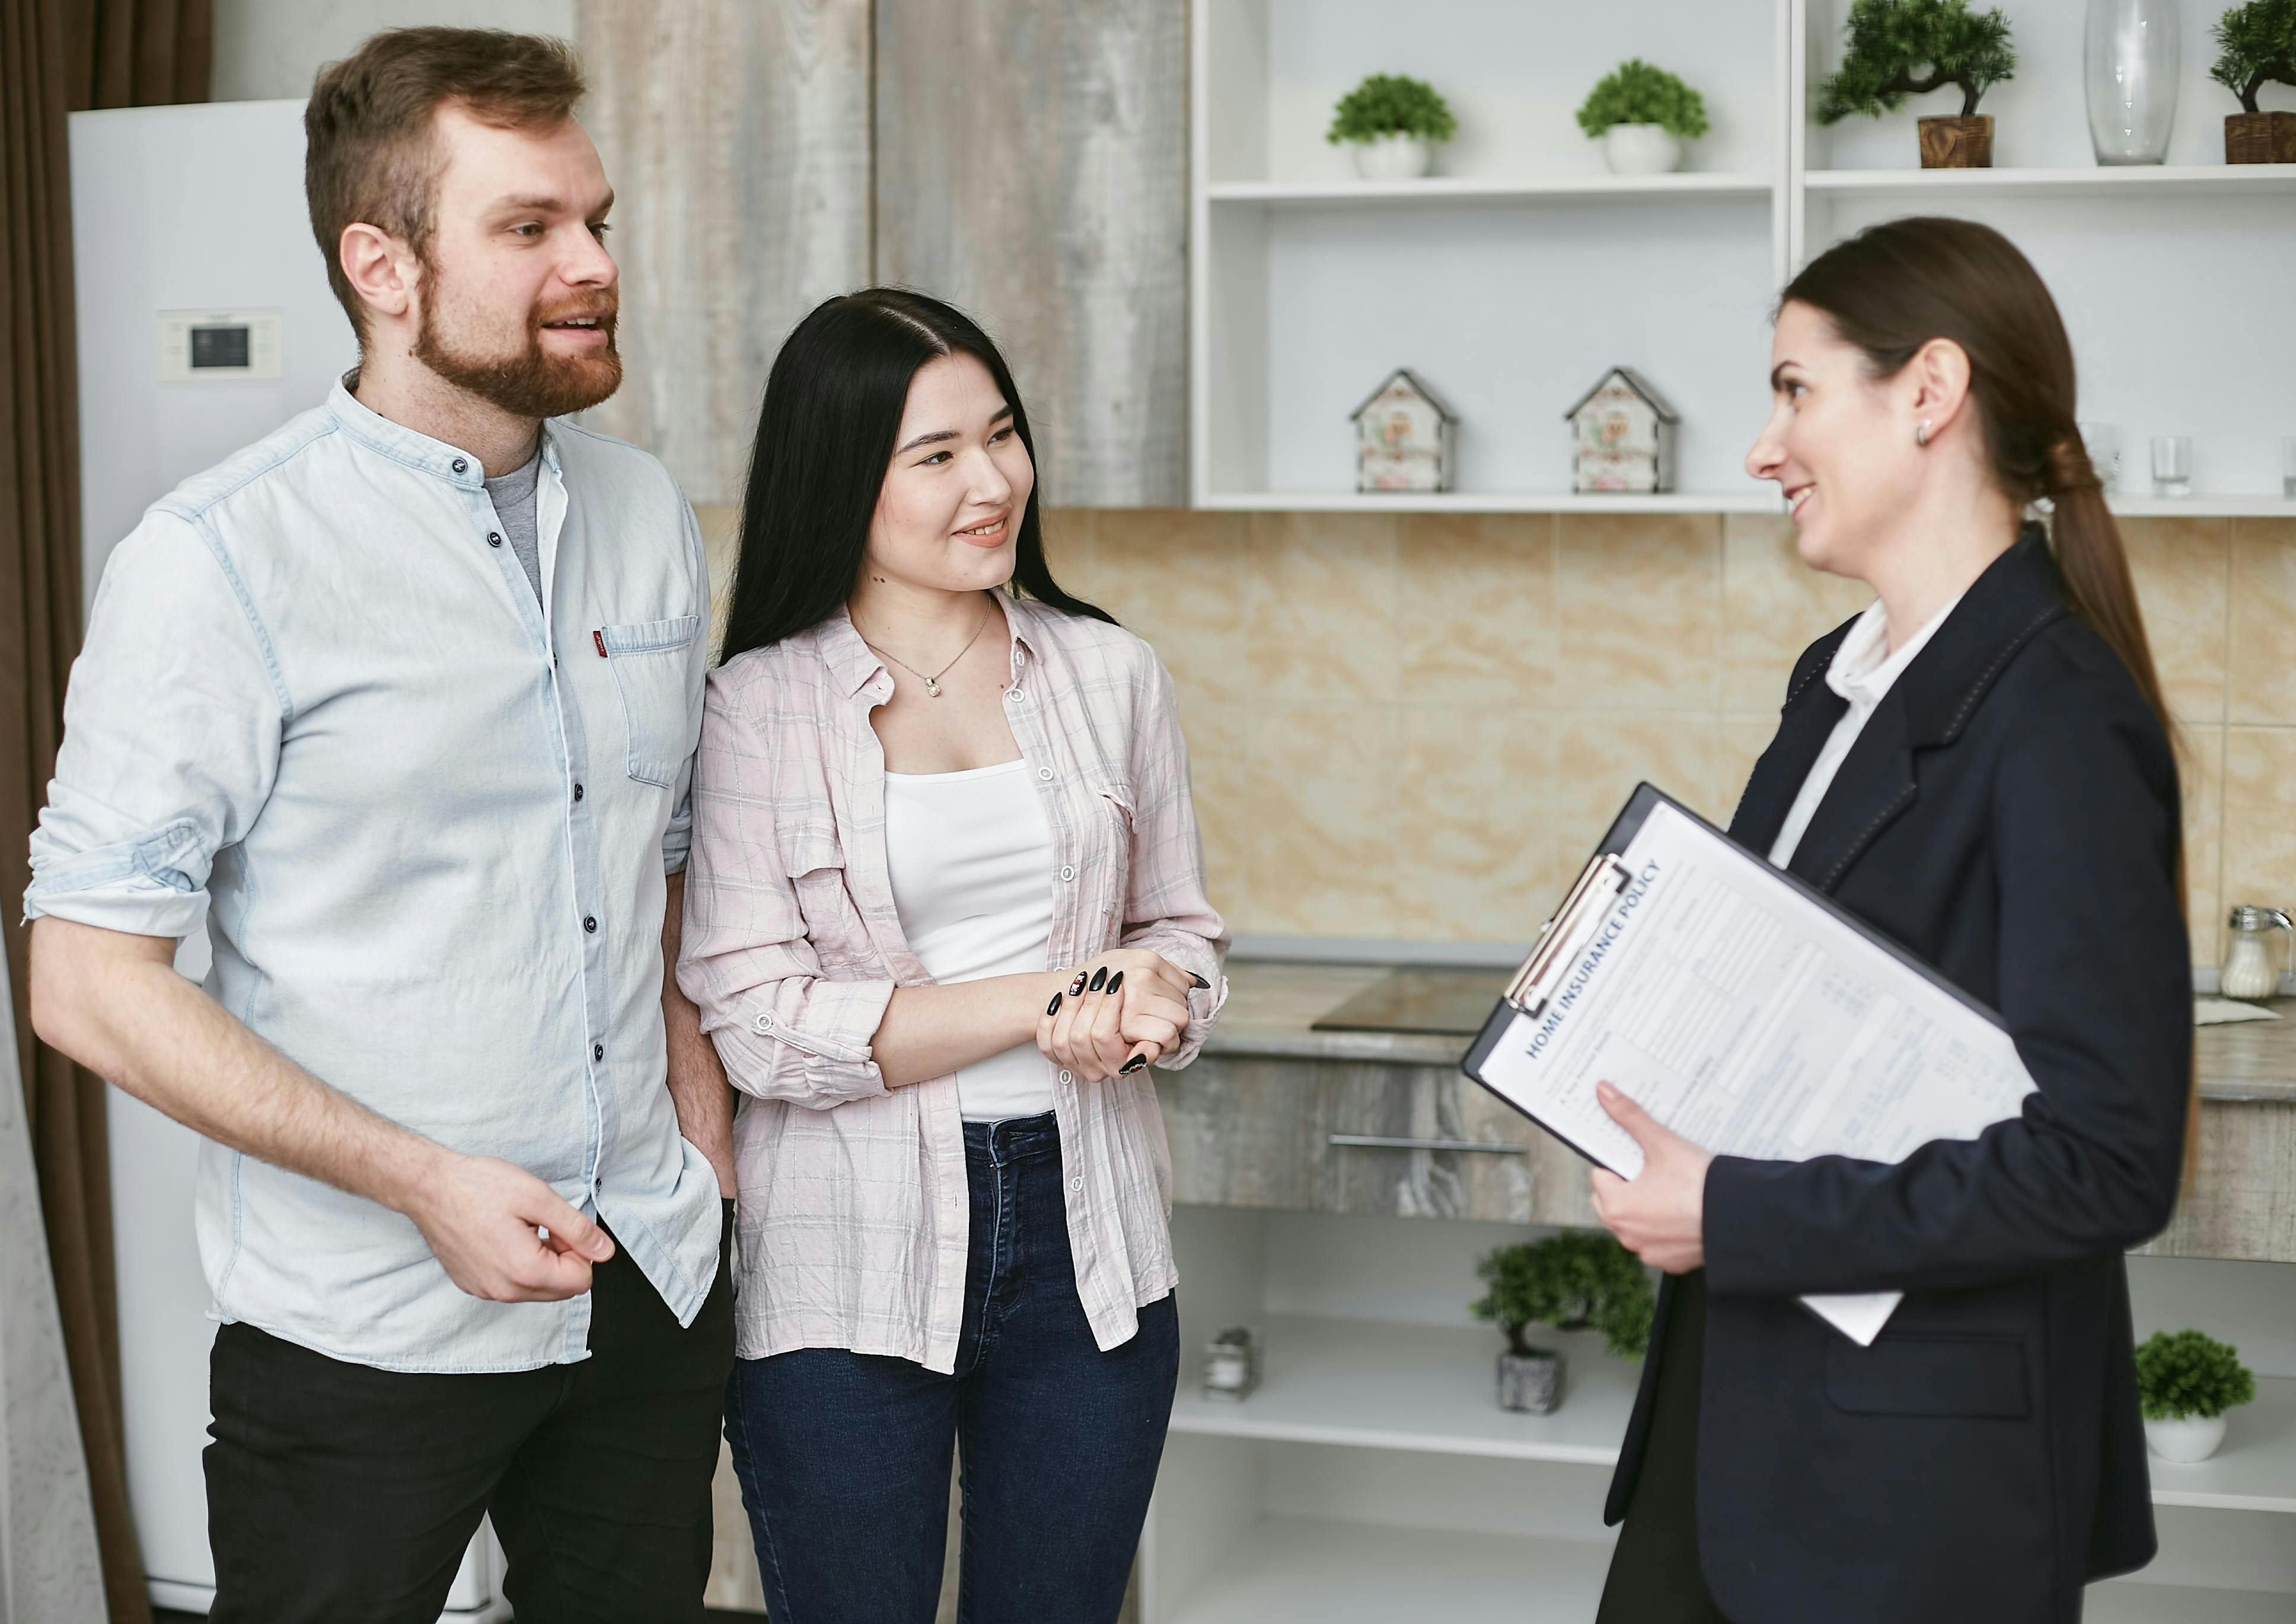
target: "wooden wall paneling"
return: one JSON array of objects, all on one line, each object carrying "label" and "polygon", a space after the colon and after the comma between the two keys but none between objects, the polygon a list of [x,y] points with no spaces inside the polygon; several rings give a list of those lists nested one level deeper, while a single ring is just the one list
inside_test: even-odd
[{"label": "wooden wall paneling", "polygon": [[1082,506],[1176,506],[1186,504],[1186,0],[879,0],[876,22],[876,276],[952,300],[980,319],[1006,351],[1032,419],[1046,501]]},{"label": "wooden wall paneling", "polygon": [[2163,1234],[2138,1251],[2156,1255],[2296,1262],[2296,1103],[2204,1099],[2202,1104],[2197,1174]]},{"label": "wooden wall paneling", "polygon": [[823,298],[865,284],[870,269],[871,11],[868,0],[578,0],[578,37],[592,89],[579,116],[598,146],[618,196],[611,246],[623,271],[620,339],[626,370],[622,390],[585,421],[660,455],[697,504],[738,501],[759,396],[773,356],[793,323]]}]

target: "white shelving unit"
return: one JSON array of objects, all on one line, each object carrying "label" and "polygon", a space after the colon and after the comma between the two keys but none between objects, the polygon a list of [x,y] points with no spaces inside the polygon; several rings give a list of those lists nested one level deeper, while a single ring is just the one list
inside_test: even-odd
[{"label": "white shelving unit", "polygon": [[[1173,1231],[1184,1279],[1182,1381],[1143,1555],[1143,1624],[1336,1624],[1436,1617],[1459,1624],[1588,1624],[1595,1613],[1614,1538],[1599,1519],[1640,1368],[1608,1357],[1592,1334],[1539,1339],[1564,1349],[1565,1399],[1553,1416],[1507,1415],[1492,1401],[1496,1333],[1464,1316],[1477,1254],[1529,1232],[1492,1225],[1181,1208]],[[2139,1259],[2133,1263],[2140,1335],[2157,1323],[2201,1323],[2235,1341],[2265,1374],[2216,1457],[2191,1466],[2150,1462],[2163,1554],[2142,1576],[2090,1587],[2087,1617],[2111,1624],[2254,1624],[2296,1620],[2296,1268]],[[1264,1339],[1262,1385],[1242,1403],[1204,1398],[1200,1389],[1201,1348],[1218,1328],[1250,1323]]]},{"label": "white shelving unit", "polygon": [[[1793,267],[1865,225],[1913,212],[1952,213],[1999,226],[2033,258],[2063,308],[2082,370],[2084,418],[2119,427],[2125,470],[2114,508],[2128,514],[2296,515],[2281,488],[2278,439],[2296,431],[2296,301],[2286,293],[2296,250],[2296,166],[2221,165],[2222,114],[2236,104],[2209,79],[2210,6],[2185,7],[2180,110],[2169,165],[2099,168],[2089,152],[2080,82],[2083,0],[2005,0],[2021,60],[2017,77],[1986,95],[2002,168],[1928,172],[1917,168],[1914,119],[1936,96],[1889,118],[1818,127],[1805,112],[1834,62],[1848,0],[1653,0],[1628,9],[1523,6],[1515,0],[1201,0],[1193,8],[1192,499],[1205,509],[1328,512],[1779,512],[1775,490],[1745,476],[1741,460],[1767,407],[1768,313]],[[1564,411],[1610,365],[1643,370],[1682,413],[1677,496],[1585,498],[1570,493]],[[1592,82],[1630,54],[1674,69],[1702,90],[1715,124],[1680,174],[1613,177],[1571,118]],[[1394,365],[1414,366],[1461,413],[1458,490],[1433,498],[1355,493],[1349,413]],[[1364,183],[1322,136],[1336,96],[1370,70],[1412,72],[1438,85],[1461,116],[1462,132],[1429,180]],[[2177,501],[2147,495],[2146,442],[2160,434],[2193,435],[2201,494]]]}]

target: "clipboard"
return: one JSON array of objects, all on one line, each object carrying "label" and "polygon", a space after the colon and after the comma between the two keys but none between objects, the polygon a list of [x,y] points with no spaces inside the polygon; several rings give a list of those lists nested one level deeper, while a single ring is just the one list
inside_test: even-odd
[{"label": "clipboard", "polygon": [[[1604,1137],[1628,1159],[1640,1152],[1590,1102],[1589,1073],[1607,1075],[1669,1126],[1715,1152],[1794,1161],[1833,1152],[1894,1162],[1932,1138],[1972,1136],[2015,1112],[2033,1085],[1998,1014],[1804,880],[1772,865],[1646,782],[1637,785],[1508,984],[1461,1062],[1464,1074],[1589,1162],[1630,1178],[1637,1169],[1603,1152]],[[1803,1299],[1819,1316],[1863,1343],[1878,1333],[1898,1299],[1896,1292]],[[1679,1007],[1723,1012],[1703,1027],[1677,1014]],[[1639,849],[1636,841],[1655,816],[1661,824]],[[1738,989],[1707,992],[1733,974]]]}]

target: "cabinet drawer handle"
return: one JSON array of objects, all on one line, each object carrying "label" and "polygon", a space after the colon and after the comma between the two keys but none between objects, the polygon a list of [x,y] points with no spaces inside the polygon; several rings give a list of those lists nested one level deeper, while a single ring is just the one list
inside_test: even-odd
[{"label": "cabinet drawer handle", "polygon": [[1332,1147],[1392,1149],[1438,1152],[1458,1152],[1504,1154],[1529,1154],[1531,1147],[1519,1144],[1472,1142],[1459,1140],[1346,1134],[1329,1134],[1327,1143]]}]

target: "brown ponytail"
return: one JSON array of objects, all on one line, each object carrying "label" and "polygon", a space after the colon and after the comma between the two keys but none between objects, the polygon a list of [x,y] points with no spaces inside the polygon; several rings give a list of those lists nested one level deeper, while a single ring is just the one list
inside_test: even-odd
[{"label": "brown ponytail", "polygon": [[[1946,217],[1909,217],[1874,226],[1820,254],[1786,286],[1780,303],[1800,302],[1824,314],[1842,338],[1863,352],[1876,377],[1893,377],[1932,339],[1950,339],[1968,356],[1971,384],[1993,477],[2002,490],[2021,505],[2046,498],[2051,506],[2048,528],[2067,601],[2121,660],[2174,745],[2179,739],[2161,692],[2122,540],[2078,432],[2073,354],[2054,300],[2025,256],[2000,233],[1980,224]],[[2198,1097],[2195,1085],[2188,1103],[2185,1168],[2188,1185],[2198,1159]],[[2175,878],[2180,906],[2185,896],[2182,831],[2176,839]]]}]

